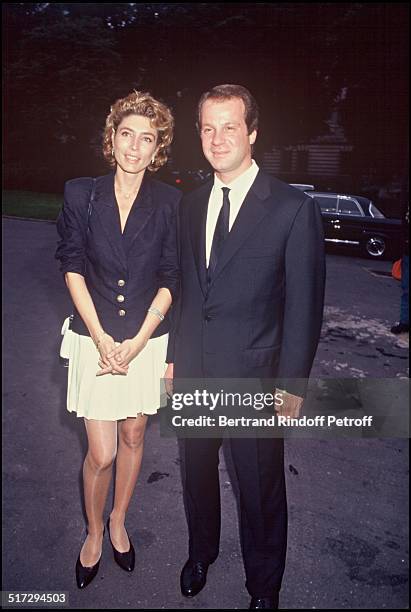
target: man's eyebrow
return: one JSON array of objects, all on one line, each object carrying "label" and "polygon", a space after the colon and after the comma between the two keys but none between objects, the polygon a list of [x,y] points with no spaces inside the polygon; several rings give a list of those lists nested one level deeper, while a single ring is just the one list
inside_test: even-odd
[{"label": "man's eyebrow", "polygon": [[[240,122],[238,121],[231,120],[223,123],[223,125],[230,125],[228,124],[235,125],[240,125]],[[202,123],[201,127],[208,126],[208,127],[212,127],[212,124],[208,123],[204,122],[206,123]]]}]

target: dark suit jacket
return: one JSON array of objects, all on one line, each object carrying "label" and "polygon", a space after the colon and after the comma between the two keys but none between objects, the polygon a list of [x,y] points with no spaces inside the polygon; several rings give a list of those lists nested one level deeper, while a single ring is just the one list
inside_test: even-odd
[{"label": "dark suit jacket", "polygon": [[[120,218],[114,190],[114,172],[97,178],[94,199],[89,216],[88,210],[92,186],[92,178],[81,178],[70,180],[65,184],[64,205],[57,222],[58,232],[61,238],[55,256],[61,261],[61,273],[76,272],[84,276],[103,328],[118,341],[134,336],[143,322],[149,307],[159,288],[164,287],[169,289],[175,302],[179,287],[179,273],[177,243],[177,214],[181,193],[175,188],[145,176],[137,198],[130,212],[123,236],[121,232]],[[71,328],[79,334],[89,335],[88,330],[76,310]],[[170,330],[167,317],[154,332],[153,337],[159,336]]]},{"label": "dark suit jacket", "polygon": [[205,239],[207,206],[212,186],[211,181],[182,199],[181,208],[181,293],[169,345],[167,361],[174,362],[174,376],[182,378],[198,377],[257,378],[279,377],[284,378],[308,378],[319,339],[322,320],[325,273],[324,240],[321,214],[317,203],[305,194],[260,171],[243,203],[218,261],[211,285],[207,290],[205,258]]}]

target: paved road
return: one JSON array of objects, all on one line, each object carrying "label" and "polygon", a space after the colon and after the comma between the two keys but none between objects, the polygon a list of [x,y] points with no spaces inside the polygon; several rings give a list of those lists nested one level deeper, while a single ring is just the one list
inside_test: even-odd
[{"label": "paved road", "polygon": [[[128,576],[116,566],[106,537],[99,576],[84,592],[75,587],[74,564],[86,532],[80,493],[82,460],[87,446],[82,421],[65,411],[65,369],[60,366],[57,359],[61,321],[70,311],[70,302],[54,260],[55,224],[5,219],[4,224],[4,381],[3,590],[68,591],[71,609],[247,609],[248,601],[238,540],[237,513],[229,457],[220,464],[223,508],[221,555],[210,569],[207,587],[194,600],[185,600],[179,593],[179,571],[186,558],[187,537],[181,489],[179,449],[175,439],[160,437],[157,417],[150,419],[141,476],[126,523],[136,548],[137,560],[135,572]],[[290,511],[288,559],[280,603],[284,609],[403,609],[408,607],[407,569],[408,499],[407,490],[408,442],[400,439],[330,439],[324,440],[289,440],[286,444],[287,485]],[[326,313],[323,334],[313,371],[315,376],[402,377],[407,375],[407,337],[396,338],[387,331],[397,317],[400,291],[398,282],[380,274],[389,271],[389,264],[336,255],[328,255]]]}]

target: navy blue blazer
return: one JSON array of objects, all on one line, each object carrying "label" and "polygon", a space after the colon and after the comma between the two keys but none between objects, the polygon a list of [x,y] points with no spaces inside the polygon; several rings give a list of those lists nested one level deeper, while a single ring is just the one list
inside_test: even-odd
[{"label": "navy blue blazer", "polygon": [[174,376],[182,378],[271,378],[308,378],[320,336],[323,311],[325,276],[324,238],[321,212],[316,202],[302,192],[264,173],[260,170],[242,205],[235,222],[224,244],[210,286],[207,282],[205,247],[206,221],[209,198],[213,183],[209,182],[183,198],[180,208],[181,216],[181,272],[182,284],[178,307],[174,310],[175,320],[169,343],[167,362],[174,362]]},{"label": "navy blue blazer", "polygon": [[[123,234],[121,232],[120,217],[114,189],[114,172],[96,179],[94,198],[89,215],[89,205],[93,180],[89,178],[80,178],[66,181],[63,207],[57,221],[57,228],[60,238],[55,257],[60,260],[62,273],[73,272],[83,275],[103,328],[118,341],[132,337],[137,333],[145,318],[149,307],[159,288],[169,288],[174,303],[179,289],[179,270],[177,244],[178,205],[181,198],[179,190],[145,175],[137,197],[130,212]],[[91,335],[75,308],[71,330],[83,335]],[[169,322],[167,316],[153,334],[154,338],[169,332]]]}]

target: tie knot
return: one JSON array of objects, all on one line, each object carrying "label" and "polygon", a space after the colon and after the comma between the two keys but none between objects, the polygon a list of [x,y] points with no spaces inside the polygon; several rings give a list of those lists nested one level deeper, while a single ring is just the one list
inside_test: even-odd
[{"label": "tie knot", "polygon": [[223,197],[227,197],[230,191],[230,188],[227,187],[223,187],[221,188],[223,192]]}]

